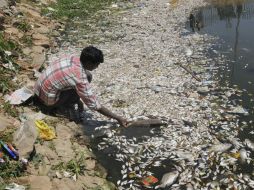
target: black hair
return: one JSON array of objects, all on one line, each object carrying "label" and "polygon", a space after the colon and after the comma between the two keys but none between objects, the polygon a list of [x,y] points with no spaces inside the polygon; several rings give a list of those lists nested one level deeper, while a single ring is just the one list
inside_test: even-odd
[{"label": "black hair", "polygon": [[84,48],[81,53],[80,58],[81,63],[84,64],[87,62],[90,62],[96,64],[103,63],[104,61],[104,57],[102,51],[98,49],[97,48],[92,46],[87,46],[89,47]]}]

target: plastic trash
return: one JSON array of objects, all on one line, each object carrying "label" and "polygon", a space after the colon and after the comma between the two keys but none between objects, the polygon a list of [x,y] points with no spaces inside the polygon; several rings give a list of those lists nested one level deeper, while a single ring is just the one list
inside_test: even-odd
[{"label": "plastic trash", "polygon": [[[15,150],[10,144],[11,148],[6,144],[0,140],[0,144],[2,148],[2,149],[6,154],[12,158],[12,159],[17,160],[19,159],[19,157],[16,150]],[[13,149],[16,151],[11,150]]]},{"label": "plastic trash", "polygon": [[34,92],[28,88],[26,87],[22,87],[22,88],[15,91],[10,95],[7,95],[5,98],[6,101],[10,101],[8,102],[13,105],[18,105],[24,102],[30,98],[30,97],[34,95]]},{"label": "plastic trash", "polygon": [[50,127],[42,120],[36,120],[36,122],[35,123],[37,128],[39,132],[39,137],[42,139],[47,140],[51,140],[57,137],[56,136],[56,135],[54,130]]},{"label": "plastic trash", "polygon": [[158,182],[158,179],[156,177],[152,176],[148,176],[144,178],[143,178],[141,182],[142,182],[143,185],[148,187]]},{"label": "plastic trash", "polygon": [[17,183],[12,183],[8,185],[5,187],[5,190],[25,190],[26,188],[24,186],[16,184]]}]

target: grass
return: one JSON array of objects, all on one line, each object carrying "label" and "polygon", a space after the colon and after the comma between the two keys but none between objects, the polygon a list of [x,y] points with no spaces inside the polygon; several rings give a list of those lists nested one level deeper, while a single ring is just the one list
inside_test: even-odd
[{"label": "grass", "polygon": [[24,171],[22,167],[22,163],[20,162],[10,160],[6,155],[4,157],[5,163],[1,163],[0,166],[0,177],[5,180],[9,180],[8,179],[22,176],[22,174]]},{"label": "grass", "polygon": [[72,159],[66,163],[62,162],[61,162],[50,169],[55,170],[66,171],[72,173],[74,175],[75,173],[78,178],[78,175],[84,175],[85,169],[86,168],[85,163],[85,157],[84,153],[80,153],[73,159]]},{"label": "grass", "polygon": [[[7,54],[6,51],[10,51],[8,52],[15,51],[19,51],[19,46],[14,42],[10,40],[4,38],[3,34],[0,31],[0,80],[0,91],[1,93],[5,93],[9,91],[9,89],[14,87],[14,85],[12,81],[11,80],[15,75],[16,73],[11,70],[4,67],[3,66],[2,64],[7,64],[14,63],[13,57],[12,56]],[[13,65],[16,70],[18,70],[17,64],[16,66],[15,64]]]},{"label": "grass", "polygon": [[31,30],[31,28],[32,28],[30,24],[25,21],[21,21],[21,22],[16,23],[16,27],[20,30],[24,32],[29,32],[27,31]]},{"label": "grass", "polygon": [[4,102],[2,106],[2,107],[4,111],[4,112],[13,117],[18,117],[19,114],[18,111],[15,106],[12,105],[8,102]]},{"label": "grass", "polygon": [[13,140],[13,134],[16,130],[16,128],[14,127],[7,127],[5,130],[0,133],[0,140],[4,141],[2,142],[11,143]]},{"label": "grass", "polygon": [[33,45],[33,41],[31,36],[27,35],[24,35],[21,39],[20,38],[21,42],[30,47]]},{"label": "grass", "polygon": [[98,11],[103,9],[103,8],[108,6],[114,1],[112,0],[74,0],[76,1],[70,0],[58,0],[57,3],[52,5],[52,8],[56,10],[54,11],[49,10],[51,9],[45,8],[41,11],[45,14],[52,14],[53,18],[57,18],[57,19],[65,17],[71,20],[78,17],[82,19],[86,18],[92,15]]}]

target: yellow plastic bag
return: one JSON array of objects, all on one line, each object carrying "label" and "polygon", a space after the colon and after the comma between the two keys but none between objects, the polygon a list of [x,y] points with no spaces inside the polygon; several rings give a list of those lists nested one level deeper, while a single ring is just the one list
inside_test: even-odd
[{"label": "yellow plastic bag", "polygon": [[56,135],[54,130],[50,127],[42,120],[36,120],[36,122],[35,123],[37,128],[39,132],[39,137],[42,139],[47,140],[51,140],[57,137],[56,136]]}]

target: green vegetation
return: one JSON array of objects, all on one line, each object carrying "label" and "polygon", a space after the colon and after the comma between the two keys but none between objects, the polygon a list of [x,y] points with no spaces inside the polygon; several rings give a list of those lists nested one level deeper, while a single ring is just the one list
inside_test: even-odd
[{"label": "green vegetation", "polygon": [[7,179],[13,178],[16,177],[20,177],[24,171],[22,165],[22,163],[20,162],[10,160],[9,157],[5,156],[4,157],[5,163],[1,163],[0,166],[0,177],[6,180]]},{"label": "green vegetation", "polygon": [[6,64],[10,66],[10,67],[14,67],[14,69],[18,69],[17,65],[12,64],[14,63],[12,55],[10,55],[6,52],[18,51],[19,49],[18,45],[14,42],[10,40],[4,38],[3,34],[0,31],[0,91],[1,93],[5,93],[12,87],[14,87],[14,85],[11,81],[11,80],[15,74],[15,72],[13,72],[13,70],[3,67],[3,64]]},{"label": "green vegetation", "polygon": [[60,163],[52,167],[53,170],[57,170],[71,172],[69,173],[76,174],[76,176],[80,175],[84,175],[85,167],[85,157],[84,153],[81,153],[75,157],[76,158],[69,161],[65,164],[64,162],[60,162]]},{"label": "green vegetation", "polygon": [[24,35],[21,39],[20,38],[21,42],[30,47],[33,45],[33,41],[31,36],[27,35]]},{"label": "green vegetation", "polygon": [[8,143],[13,141],[13,134],[16,130],[16,128],[14,127],[7,127],[5,130],[0,133],[0,140],[1,140]]},{"label": "green vegetation", "polygon": [[3,104],[3,108],[4,112],[13,117],[18,117],[18,111],[15,106],[14,106],[10,104],[8,103],[10,102],[6,102]]},{"label": "green vegetation", "polygon": [[31,28],[31,25],[25,21],[20,21],[22,22],[19,22],[15,24],[18,29],[24,32],[28,32]]},{"label": "green vegetation", "polygon": [[78,17],[82,19],[92,15],[98,11],[110,5],[113,1],[114,0],[74,0],[76,1],[70,0],[58,0],[57,4],[53,4],[52,7],[53,9],[46,8],[41,11],[45,14],[53,14],[51,15],[55,18],[61,18],[66,17],[71,20],[72,19]]}]

